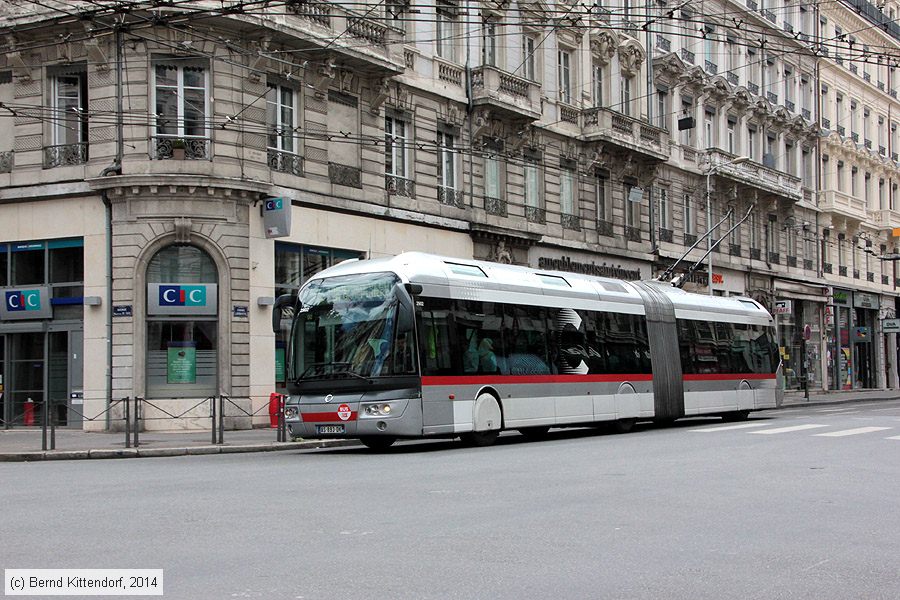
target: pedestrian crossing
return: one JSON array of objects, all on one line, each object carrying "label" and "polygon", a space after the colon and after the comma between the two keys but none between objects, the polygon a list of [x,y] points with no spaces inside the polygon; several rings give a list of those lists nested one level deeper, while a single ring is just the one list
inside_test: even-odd
[{"label": "pedestrian crossing", "polygon": [[[810,432],[827,428],[837,428],[830,431],[821,431],[809,434],[814,437],[841,438],[853,436],[862,436],[890,432],[896,432],[900,427],[886,426],[865,426],[848,428],[822,423],[807,423],[788,425],[772,426],[776,423],[769,421],[752,421],[738,424],[726,424],[701,427],[687,430],[690,432],[710,434],[729,431],[736,431],[749,434],[770,436],[793,433]],[[900,441],[900,435],[884,436],[883,439]]]}]

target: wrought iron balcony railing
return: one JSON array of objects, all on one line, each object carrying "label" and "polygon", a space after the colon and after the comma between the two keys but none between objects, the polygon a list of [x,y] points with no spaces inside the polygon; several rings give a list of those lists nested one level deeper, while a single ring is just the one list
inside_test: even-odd
[{"label": "wrought iron balcony railing", "polygon": [[69,144],[53,146],[48,146],[43,148],[43,168],[47,169],[57,167],[83,164],[87,162],[88,158],[88,143],[77,143],[75,144]]},{"label": "wrought iron balcony railing", "polygon": [[464,193],[460,190],[443,186],[438,186],[438,201],[442,204],[463,208],[465,207],[464,200]]},{"label": "wrought iron balcony railing", "polygon": [[530,222],[542,224],[546,223],[546,210],[543,208],[529,206],[525,206],[525,212],[526,220]]},{"label": "wrought iron balcony railing", "polygon": [[14,151],[5,151],[0,153],[0,173],[11,173],[14,162]]},{"label": "wrought iron balcony railing", "polygon": [[303,176],[303,157],[293,153],[281,151],[270,147],[267,151],[267,162],[270,169],[299,176]]},{"label": "wrought iron balcony railing", "polygon": [[385,174],[385,189],[389,194],[411,198],[415,198],[415,184],[414,180],[390,174]]},{"label": "wrought iron balcony railing", "polygon": [[168,159],[185,160],[203,160],[211,158],[209,148],[210,140],[206,138],[178,138],[173,136],[171,137],[157,137],[152,139],[151,148],[152,158],[159,160]]},{"label": "wrought iron balcony railing", "polygon": [[507,203],[505,199],[491,197],[489,196],[484,196],[484,207],[487,214],[503,217],[508,217],[508,210]]}]

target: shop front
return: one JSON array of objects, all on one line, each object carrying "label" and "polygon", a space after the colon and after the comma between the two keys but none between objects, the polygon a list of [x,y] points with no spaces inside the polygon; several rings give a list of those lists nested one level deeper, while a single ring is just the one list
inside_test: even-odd
[{"label": "shop front", "polygon": [[881,345],[878,341],[876,325],[880,308],[879,297],[872,293],[833,288],[831,310],[826,322],[828,353],[826,362],[829,375],[829,389],[838,390],[871,389],[879,386],[879,376],[878,371],[881,361],[878,356]]},{"label": "shop front", "polygon": [[779,351],[782,359],[785,386],[786,390],[819,390],[824,389],[822,352],[824,340],[823,333],[823,322],[828,288],[821,286],[813,286],[798,282],[776,279],[774,283],[775,298],[771,311],[776,321]]},{"label": "shop front", "polygon": [[0,426],[7,428],[19,426],[39,426],[43,421],[46,407],[48,417],[60,426],[81,427],[83,415],[83,308],[84,272],[83,243],[82,238],[9,243],[0,243],[0,378]]}]

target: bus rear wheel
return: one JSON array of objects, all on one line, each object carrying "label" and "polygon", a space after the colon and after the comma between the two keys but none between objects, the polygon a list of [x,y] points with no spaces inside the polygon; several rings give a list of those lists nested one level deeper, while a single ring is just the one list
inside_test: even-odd
[{"label": "bus rear wheel", "polygon": [[374,450],[385,450],[392,446],[396,440],[396,438],[388,436],[363,436],[359,439],[367,448]]}]

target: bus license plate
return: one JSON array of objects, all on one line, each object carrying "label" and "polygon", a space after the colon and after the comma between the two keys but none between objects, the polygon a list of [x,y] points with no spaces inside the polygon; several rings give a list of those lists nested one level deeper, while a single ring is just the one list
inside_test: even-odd
[{"label": "bus license plate", "polygon": [[344,425],[317,425],[317,434],[341,434],[345,433],[345,429]]}]

